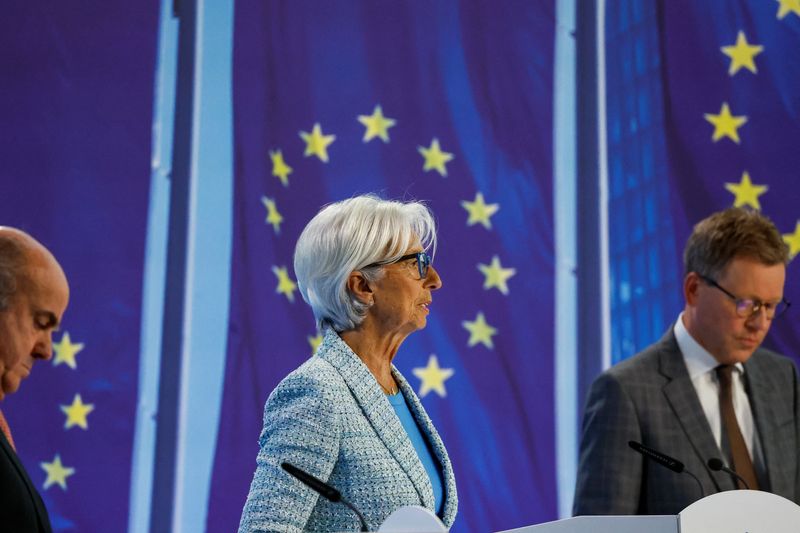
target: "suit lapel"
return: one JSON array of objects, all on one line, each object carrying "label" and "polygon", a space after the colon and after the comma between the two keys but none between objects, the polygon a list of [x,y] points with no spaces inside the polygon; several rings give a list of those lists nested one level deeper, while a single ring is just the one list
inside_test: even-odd
[{"label": "suit lapel", "polygon": [[324,359],[337,369],[378,436],[406,474],[415,488],[424,506],[433,509],[434,505],[433,490],[428,476],[406,432],[385,395],[372,374],[366,366],[349,347],[333,330],[329,329],[318,352],[318,356]]},{"label": "suit lapel", "polygon": [[50,527],[48,515],[40,496],[36,490],[19,458],[4,435],[0,431],[0,455],[5,455],[8,460],[13,466],[19,476],[23,481],[30,499],[33,503],[35,508],[37,521],[40,527],[44,531],[50,531]]},{"label": "suit lapel", "polygon": [[791,410],[782,417],[775,411],[785,407],[788,403],[780,396],[784,392],[780,385],[774,380],[768,366],[762,365],[757,352],[744,364],[749,398],[760,441],[762,448],[771,491],[780,494],[791,494],[794,489],[785,475],[786,464],[781,452],[780,443],[777,439],[764,437],[778,434],[778,429],[781,421],[793,419]]},{"label": "suit lapel", "polygon": [[457,510],[457,503],[455,479],[452,466],[444,445],[430,418],[425,411],[420,401],[409,384],[396,368],[393,368],[393,373],[408,404],[410,409],[424,436],[430,444],[434,455],[441,466],[444,485],[444,495],[445,499],[441,514],[446,520],[450,515],[454,518]]},{"label": "suit lapel", "polygon": [[729,476],[714,476],[705,464],[709,458],[720,456],[720,452],[695,390],[688,373],[672,329],[660,340],[659,359],[660,372],[669,380],[662,389],[666,397],[685,433],[687,439],[707,474],[714,484],[717,491],[734,489],[734,485]]}]

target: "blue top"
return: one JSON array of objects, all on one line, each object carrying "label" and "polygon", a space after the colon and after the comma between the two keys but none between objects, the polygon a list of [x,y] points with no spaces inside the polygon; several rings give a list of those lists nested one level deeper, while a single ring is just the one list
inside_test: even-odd
[{"label": "blue top", "polygon": [[441,468],[431,452],[428,442],[423,436],[408,406],[403,394],[399,392],[397,394],[391,395],[386,395],[388,399],[410,439],[430,479],[434,494],[436,515],[441,516],[443,502],[444,498]]}]

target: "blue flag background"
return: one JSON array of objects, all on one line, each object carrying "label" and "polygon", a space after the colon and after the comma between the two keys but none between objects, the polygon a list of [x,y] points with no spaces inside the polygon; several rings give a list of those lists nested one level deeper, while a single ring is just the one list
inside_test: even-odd
[{"label": "blue flag background", "polygon": [[[446,443],[461,490],[457,531],[486,531],[544,520],[556,516],[554,457],[552,143],[553,5],[527,2],[345,3],[292,2],[283,4],[243,1],[236,3],[234,45],[235,207],[230,327],[224,395],[208,520],[209,532],[235,529],[253,472],[264,402],[278,381],[312,354],[310,339],[316,335],[312,313],[293,286],[292,254],[299,232],[323,204],[373,190],[387,198],[426,200],[438,219],[440,245],[434,260],[444,285],[435,295],[427,328],[408,337],[394,361],[416,389]],[[318,129],[324,152],[302,138]],[[382,133],[370,138],[370,123]]]},{"label": "blue flag background", "polygon": [[29,2],[3,5],[0,21],[0,76],[4,81],[0,104],[3,138],[0,149],[0,223],[27,230],[49,248],[59,260],[69,280],[72,295],[60,331],[53,334],[54,352],[51,362],[39,362],[18,392],[2,402],[22,461],[43,498],[55,531],[123,531],[127,529],[134,423],[138,391],[141,290],[150,169],[150,148],[157,19],[156,2],[79,4]]},{"label": "blue flag background", "polygon": [[[800,9],[785,1],[776,2],[741,1],[721,2],[664,1],[654,2],[609,2],[606,17],[606,43],[608,95],[609,226],[612,322],[612,354],[615,361],[628,357],[660,337],[682,310],[682,250],[694,224],[713,212],[734,205],[762,211],[774,221],[789,246],[793,258],[800,250],[800,191],[796,174],[800,164],[798,113],[800,109],[800,60],[794,52],[800,44]],[[797,305],[775,323],[764,344],[800,362],[800,340],[795,329]],[[800,303],[800,273],[794,260],[788,265],[785,298]]]},{"label": "blue flag background", "polygon": [[[760,210],[772,219],[784,235],[793,259],[800,250],[800,190],[797,172],[800,167],[800,152],[797,147],[800,136],[800,57],[795,52],[800,45],[800,7],[788,8],[796,2],[739,2],[727,3],[724,11],[716,9],[714,3],[664,2],[663,33],[665,85],[666,135],[673,190],[673,208],[679,231],[688,235],[690,225],[715,210],[734,204]],[[775,322],[766,344],[800,361],[800,348],[795,307],[784,319]],[[785,298],[800,305],[800,271],[796,260],[788,266]]]},{"label": "blue flag background", "polygon": [[[590,234],[572,234],[578,249],[599,238],[608,246],[608,255],[576,266],[574,280],[609,261],[609,315],[595,317],[599,329],[609,324],[611,363],[628,357],[660,337],[683,308],[681,252],[692,225],[712,212],[735,204],[761,210],[775,221],[791,249],[785,295],[796,304],[773,328],[765,344],[800,361],[800,339],[795,327],[800,303],[800,190],[796,173],[799,167],[800,7],[796,0],[606,0],[603,26],[606,154],[571,140],[554,147],[554,128],[566,119],[554,113],[555,96],[574,88],[553,84],[563,60],[554,45],[595,25],[590,3],[575,1],[578,20],[556,18],[567,2],[509,0],[501,2],[236,1],[234,26],[220,37],[222,2],[114,2],[95,4],[32,2],[3,5],[0,21],[0,133],[0,224],[25,228],[55,252],[70,279],[72,297],[51,363],[39,364],[20,391],[2,402],[23,462],[47,504],[55,531],[199,531],[234,531],[253,475],[264,400],[280,379],[310,356],[317,338],[311,312],[293,285],[292,253],[301,228],[325,204],[362,193],[428,201],[440,225],[436,262],[444,287],[435,293],[427,328],[408,337],[394,361],[421,396],[453,459],[461,503],[454,531],[490,531],[556,519],[569,490],[569,469],[575,449],[556,449],[556,430],[578,421],[580,406],[556,420],[556,350],[564,347],[555,325],[569,324],[576,340],[587,334],[556,313],[555,287],[566,261],[557,253],[556,221],[581,218],[554,205],[554,197],[588,195],[587,189],[554,179],[554,161],[607,161],[607,189],[607,235],[600,220],[584,224]],[[140,339],[158,346],[141,320],[144,274],[153,308],[170,300],[185,313],[161,333],[175,342],[154,349],[150,368],[140,358]],[[175,192],[168,155],[151,149],[153,131],[171,140],[175,78],[190,88],[177,96],[187,116],[174,127],[180,154],[186,198]],[[232,233],[198,191],[211,181],[220,188],[233,175]],[[188,259],[185,271],[175,266],[168,280],[218,278],[229,303],[202,285],[159,286],[169,256]],[[204,319],[223,323],[230,308],[226,353],[183,333],[210,328]],[[574,384],[593,376],[604,347],[576,355]],[[203,135],[233,129],[233,164]],[[594,79],[584,73],[569,79],[579,95],[595,95]],[[602,309],[581,294],[558,300],[565,308]],[[158,358],[171,373],[161,381],[173,396],[145,397],[144,390],[159,391]],[[226,266],[231,245],[231,280],[198,257],[217,256]],[[154,259],[144,252],[169,234],[168,255]],[[233,116],[226,117],[227,92],[217,90],[233,74]],[[588,131],[598,126],[595,114],[578,116],[572,127]],[[592,46],[579,49],[578,66],[595,65]],[[234,56],[209,61],[209,50],[226,50],[233,40]],[[202,224],[226,228],[203,235]],[[155,164],[164,181],[150,180]],[[156,416],[155,404],[175,417]],[[197,440],[196,419],[207,433]],[[155,503],[153,484],[165,497]]]}]

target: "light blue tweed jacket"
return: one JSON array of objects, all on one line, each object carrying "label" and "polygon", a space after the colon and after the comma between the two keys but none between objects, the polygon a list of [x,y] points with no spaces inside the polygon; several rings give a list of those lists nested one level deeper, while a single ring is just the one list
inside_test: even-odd
[{"label": "light blue tweed jacket", "polygon": [[[334,486],[363,513],[370,530],[375,531],[390,513],[403,505],[421,505],[434,510],[434,496],[429,478],[412,444],[388,400],[370,371],[334,331],[328,330],[315,356],[287,376],[270,395],[266,404],[256,469],[239,527],[239,533],[270,531],[290,532],[301,531],[357,531],[361,528],[357,518],[345,505],[329,502],[293,478],[280,467],[281,462],[289,462]],[[429,440],[434,455],[442,466],[444,486],[443,522],[449,527],[453,524],[457,509],[457,495],[453,469],[442,440],[413,390],[397,369],[393,367],[393,373],[423,434]]]}]

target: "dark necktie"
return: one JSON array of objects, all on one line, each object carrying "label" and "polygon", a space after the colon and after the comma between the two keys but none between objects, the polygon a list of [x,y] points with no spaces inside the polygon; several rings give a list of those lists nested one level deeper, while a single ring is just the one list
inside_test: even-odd
[{"label": "dark necktie", "polygon": [[[736,418],[732,398],[732,365],[720,365],[716,369],[720,387],[719,396],[720,411],[723,427],[727,435],[733,462],[733,469],[745,480],[751,489],[758,490],[758,485],[753,464]],[[745,488],[741,481],[737,481],[739,488]]]}]

